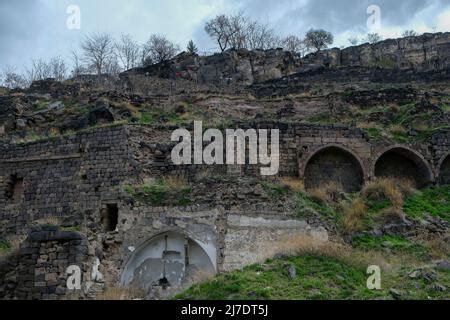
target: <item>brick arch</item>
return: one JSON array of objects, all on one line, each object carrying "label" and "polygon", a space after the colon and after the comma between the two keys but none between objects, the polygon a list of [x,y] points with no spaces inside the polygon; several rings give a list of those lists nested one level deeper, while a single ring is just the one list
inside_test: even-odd
[{"label": "brick arch", "polygon": [[[139,287],[142,289],[148,289],[155,285],[166,285],[173,288],[179,288],[180,286],[193,281],[192,276],[199,271],[209,274],[214,275],[217,271],[215,255],[215,248],[203,242],[196,240],[185,232],[176,228],[167,228],[165,232],[160,232],[152,236],[143,242],[132,252],[123,268],[121,275],[121,285],[128,287]],[[159,282],[164,279],[165,284]]]},{"label": "brick arch", "polygon": [[431,184],[434,180],[433,170],[427,160],[417,151],[403,145],[395,145],[385,149],[376,156],[372,166],[372,177],[387,177],[406,178],[414,180],[419,188]]},{"label": "brick arch", "polygon": [[439,184],[442,185],[450,185],[450,153],[449,153],[442,157],[438,164],[437,169],[437,179]]},{"label": "brick arch", "polygon": [[364,183],[366,176],[366,171],[363,163],[356,153],[349,149],[341,145],[335,144],[330,144],[317,150],[308,157],[304,163],[304,167],[301,171],[301,178],[303,178],[306,189],[311,189],[316,188],[331,182],[336,182],[341,185],[346,192],[352,192],[359,191]]}]

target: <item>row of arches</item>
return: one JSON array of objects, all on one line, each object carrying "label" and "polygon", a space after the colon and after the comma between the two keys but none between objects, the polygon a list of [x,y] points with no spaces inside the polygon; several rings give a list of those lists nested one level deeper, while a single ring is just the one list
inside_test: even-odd
[{"label": "row of arches", "polygon": [[375,156],[372,164],[365,166],[359,157],[351,150],[339,145],[330,145],[318,150],[307,159],[303,172],[303,177],[306,189],[313,189],[327,184],[331,182],[336,182],[347,192],[354,192],[358,191],[362,188],[364,181],[370,177],[386,177],[405,178],[414,181],[417,187],[421,188],[427,186],[435,181],[443,185],[450,184],[450,154],[447,154],[440,162],[437,169],[436,179],[430,165],[422,155],[416,151],[403,146],[393,146]]}]

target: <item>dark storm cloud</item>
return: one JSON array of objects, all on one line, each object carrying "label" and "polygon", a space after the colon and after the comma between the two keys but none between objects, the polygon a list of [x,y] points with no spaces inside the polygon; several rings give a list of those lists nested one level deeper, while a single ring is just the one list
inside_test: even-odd
[{"label": "dark storm cloud", "polygon": [[441,1],[431,0],[426,1],[422,0],[392,1],[393,0],[356,0],[321,0],[319,1],[311,1],[304,7],[293,12],[288,15],[289,19],[299,18],[304,20],[304,24],[311,27],[319,25],[323,28],[331,30],[335,32],[340,32],[360,26],[365,27],[368,16],[367,9],[370,5],[376,5],[380,7],[381,13],[382,23],[389,25],[402,25],[408,22],[418,12],[429,6],[432,3],[436,3]]},{"label": "dark storm cloud", "polygon": [[262,18],[272,17],[272,23],[284,32],[304,32],[311,27],[327,29],[335,33],[351,30],[366,28],[366,23],[368,16],[367,11],[368,5],[376,5],[380,7],[383,26],[401,26],[407,24],[413,19],[415,14],[426,8],[433,6],[444,8],[445,6],[450,4],[449,0],[311,0],[307,1],[297,0],[281,0],[277,1],[263,0],[248,0],[243,2],[235,0],[236,3],[241,3],[241,7],[245,12],[257,17]]}]

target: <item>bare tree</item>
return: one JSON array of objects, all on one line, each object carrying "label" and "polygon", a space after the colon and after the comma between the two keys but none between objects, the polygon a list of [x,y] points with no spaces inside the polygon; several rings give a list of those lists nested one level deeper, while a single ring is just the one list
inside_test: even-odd
[{"label": "bare tree", "polygon": [[279,36],[276,35],[273,29],[272,29],[267,25],[261,24],[256,21],[252,21],[247,18],[246,20],[247,22],[244,32],[245,37],[244,38],[244,47],[249,50],[260,49],[264,50],[274,48],[283,45],[282,41]]},{"label": "bare tree", "polygon": [[262,24],[257,21],[253,20],[249,17],[245,16],[243,12],[236,13],[238,14],[228,16],[222,15],[217,16],[206,24],[205,29],[209,36],[215,40],[222,52],[229,48],[240,49],[247,49],[251,50],[256,49],[267,49],[276,47],[280,45],[281,41],[279,37],[275,33],[268,25]]},{"label": "bare tree", "polygon": [[86,73],[87,70],[86,69],[82,63],[80,56],[80,54],[75,50],[73,50],[72,53],[72,61],[73,65],[72,74],[73,77],[76,77],[85,73]]},{"label": "bare tree", "polygon": [[66,79],[67,69],[66,63],[62,58],[58,57],[54,57],[47,61],[40,59],[33,59],[30,67],[26,69],[27,77],[27,81],[30,83],[34,81],[40,80],[44,80],[48,78],[52,78],[58,81],[62,81]]},{"label": "bare tree", "polygon": [[382,36],[377,33],[368,33],[367,36],[366,41],[372,44],[382,41]]},{"label": "bare tree", "polygon": [[215,40],[220,48],[221,52],[224,52],[229,47],[231,39],[238,30],[233,29],[233,25],[228,17],[224,15],[218,15],[213,19],[208,22],[205,27],[205,30],[209,36]]},{"label": "bare tree", "polygon": [[151,60],[150,53],[150,48],[147,43],[141,46],[140,55],[140,65],[141,67],[149,65],[150,65],[154,62]]},{"label": "bare tree", "polygon": [[153,34],[149,39],[143,48],[142,54],[143,64],[145,65],[149,65],[154,63],[158,63],[166,61],[174,57],[179,50],[180,50],[178,46],[169,40],[163,35],[159,35]]},{"label": "bare tree", "polygon": [[188,53],[192,54],[196,54],[198,53],[198,49],[193,40],[190,40],[188,43],[187,47],[186,49]]},{"label": "bare tree", "polygon": [[402,37],[411,37],[420,35],[415,31],[413,30],[406,30],[402,33]]},{"label": "bare tree", "polygon": [[308,49],[306,44],[305,41],[294,35],[289,35],[291,36],[288,36],[282,40],[282,45],[284,49],[285,50],[293,52],[298,53],[302,56],[306,54]]},{"label": "bare tree", "polygon": [[248,17],[244,16],[243,12],[236,13],[238,14],[228,16],[227,18],[230,24],[230,29],[229,40],[230,47],[237,49],[242,49],[248,47],[247,41],[249,29],[249,24],[251,24]]},{"label": "bare tree", "polygon": [[83,51],[83,61],[99,75],[105,72],[106,64],[111,58],[115,54],[114,41],[110,34],[102,33],[104,34],[93,34],[85,37],[81,44],[81,47]]},{"label": "bare tree", "polygon": [[52,76],[52,69],[50,64],[43,60],[44,59],[38,58],[40,59],[33,59],[30,67],[26,69],[27,79],[28,82],[30,83],[34,81],[42,80],[53,77]]},{"label": "bare tree", "polygon": [[349,38],[348,40],[352,46],[354,46],[358,45],[360,41],[358,37],[351,37],[353,38]]},{"label": "bare tree", "polygon": [[60,57],[54,57],[50,59],[49,64],[48,62],[51,72],[51,77],[58,81],[63,81],[66,79],[67,71],[67,67],[65,61]]},{"label": "bare tree", "polygon": [[26,78],[21,74],[18,73],[14,68],[10,66],[6,66],[5,68],[0,75],[0,84],[10,89],[23,88],[27,87],[29,83],[28,82]]},{"label": "bare tree", "polygon": [[117,56],[121,66],[123,70],[128,70],[132,68],[137,67],[139,59],[139,46],[137,42],[128,34],[122,34],[118,43],[116,43],[116,48]]},{"label": "bare tree", "polygon": [[117,57],[114,55],[110,57],[105,61],[105,68],[104,66],[105,74],[110,75],[117,75],[123,70],[119,62]]},{"label": "bare tree", "polygon": [[307,43],[308,48],[315,49],[317,52],[321,50],[326,48],[333,43],[334,39],[333,35],[331,33],[321,29],[310,29],[307,33],[305,39],[306,45]]}]

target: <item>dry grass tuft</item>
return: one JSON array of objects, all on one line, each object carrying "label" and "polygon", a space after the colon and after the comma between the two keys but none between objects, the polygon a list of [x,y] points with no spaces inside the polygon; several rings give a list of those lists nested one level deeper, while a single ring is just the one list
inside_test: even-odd
[{"label": "dry grass tuft", "polygon": [[311,199],[318,203],[323,204],[327,204],[331,202],[331,200],[325,190],[317,188],[309,191],[308,192],[308,193]]},{"label": "dry grass tuft", "polygon": [[367,206],[364,201],[364,200],[360,198],[356,198],[349,204],[343,204],[342,209],[344,214],[343,221],[343,226],[346,231],[351,232],[359,231],[363,229],[363,220],[367,212]]},{"label": "dry grass tuft", "polygon": [[381,217],[385,223],[392,222],[401,222],[405,220],[406,216],[404,212],[399,208],[397,208],[393,206],[382,210],[380,213],[381,213]]},{"label": "dry grass tuft", "polygon": [[132,117],[137,118],[140,116],[139,108],[135,106],[128,102],[122,102],[118,104],[117,105],[116,107],[124,111],[129,113]]},{"label": "dry grass tuft", "polygon": [[303,192],[306,190],[305,189],[303,181],[297,178],[291,177],[283,177],[281,180],[281,184],[286,187],[295,192]]},{"label": "dry grass tuft", "polygon": [[316,188],[308,191],[308,193],[313,200],[319,203],[326,204],[336,203],[342,200],[343,189],[341,185],[336,182],[331,182]]},{"label": "dry grass tuft", "polygon": [[163,178],[164,185],[171,189],[176,190],[182,189],[188,186],[189,185],[187,179],[183,177],[177,176],[167,176]]},{"label": "dry grass tuft", "polygon": [[389,131],[391,134],[404,135],[407,133],[407,130],[403,127],[400,125],[392,125],[389,129]]},{"label": "dry grass tuft", "polygon": [[200,283],[205,282],[209,280],[213,277],[214,277],[214,274],[212,274],[200,269],[197,269],[189,275],[188,282],[191,283]]},{"label": "dry grass tuft", "polygon": [[23,242],[26,240],[27,236],[23,235],[14,235],[8,239],[8,242],[12,251],[15,251],[19,250]]},{"label": "dry grass tuft", "polygon": [[349,246],[329,241],[308,235],[292,235],[284,237],[280,240],[267,242],[262,244],[258,251],[260,252],[257,256],[255,263],[261,263],[277,256],[292,256],[311,253],[332,257],[339,258],[350,256],[352,250]]},{"label": "dry grass tuft", "polygon": [[385,200],[389,200],[394,208],[402,209],[404,201],[403,195],[398,185],[397,180],[389,178],[381,178],[367,184],[362,191],[363,196],[368,199],[380,201]]},{"label": "dry grass tuft", "polygon": [[42,218],[35,221],[36,224],[39,225],[44,225],[59,226],[61,225],[61,221],[60,217],[52,216],[47,216],[49,217]]},{"label": "dry grass tuft", "polygon": [[395,178],[395,182],[400,191],[403,195],[405,197],[411,196],[417,194],[418,192],[416,183],[413,180],[405,178],[400,178],[402,179],[397,178],[396,180]]},{"label": "dry grass tuft", "polygon": [[6,241],[8,245],[8,249],[0,249],[0,259],[2,260],[6,260],[13,254],[18,252],[23,242],[25,241],[26,237],[25,235],[15,235],[13,236],[7,237]]},{"label": "dry grass tuft", "polygon": [[450,251],[450,243],[444,239],[450,238],[450,232],[447,232],[447,234],[443,235],[438,234],[427,231],[423,231],[414,238],[414,242],[425,246],[429,248],[432,259],[448,259],[448,254]]},{"label": "dry grass tuft", "polygon": [[107,288],[101,293],[96,296],[96,300],[116,301],[127,300],[131,300],[138,299],[142,298],[143,292],[140,290],[131,288],[112,287],[108,288]]}]

